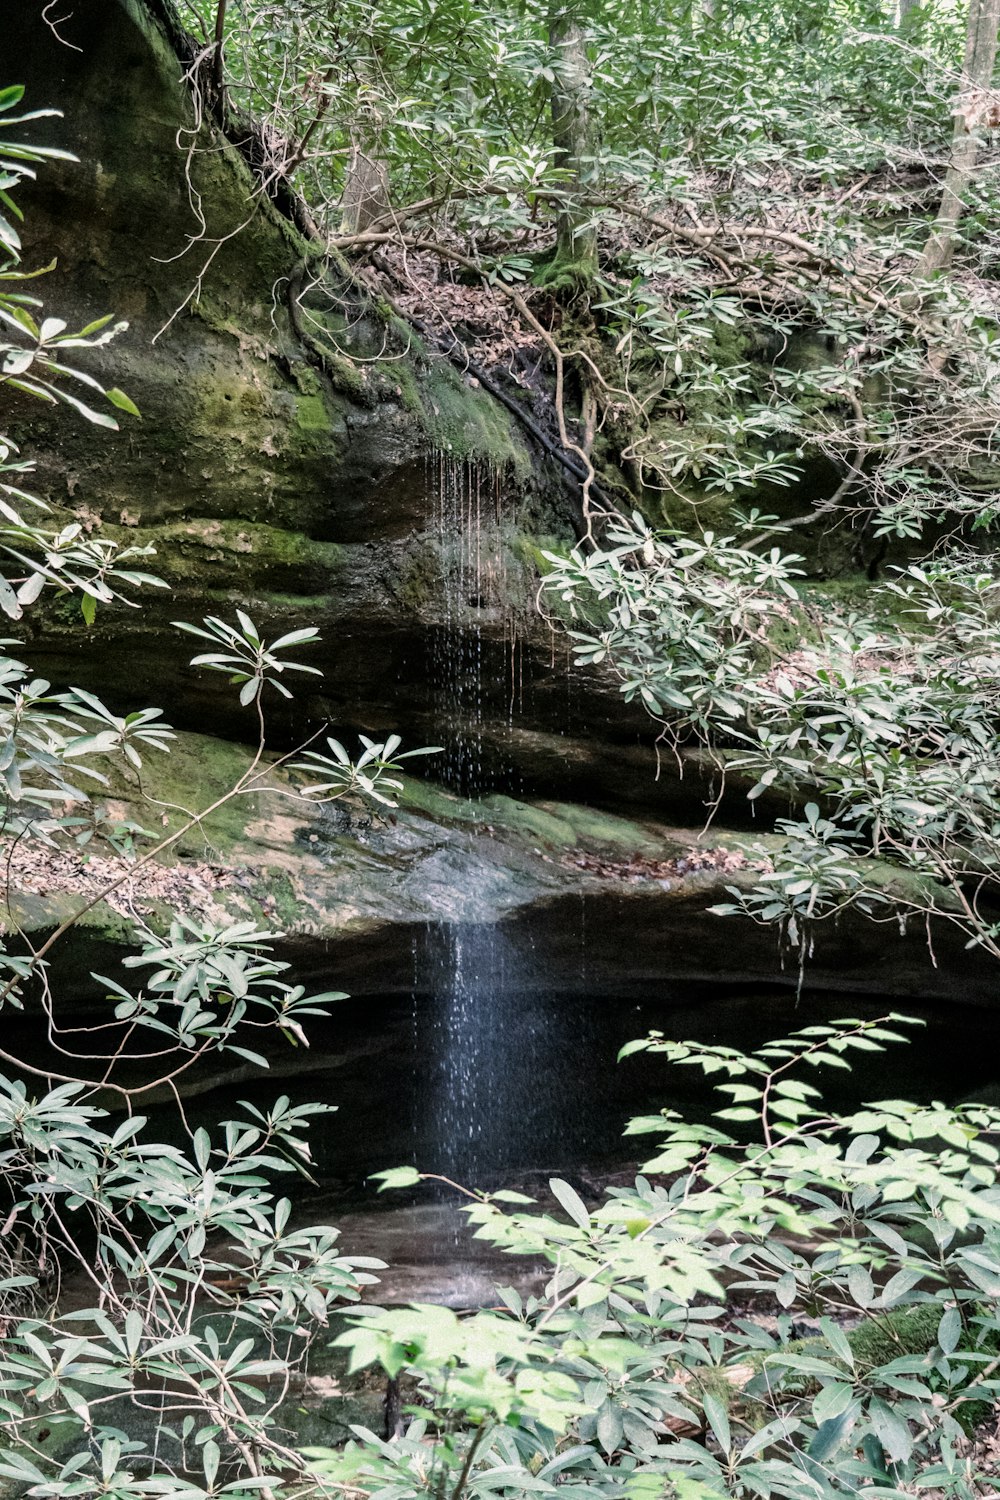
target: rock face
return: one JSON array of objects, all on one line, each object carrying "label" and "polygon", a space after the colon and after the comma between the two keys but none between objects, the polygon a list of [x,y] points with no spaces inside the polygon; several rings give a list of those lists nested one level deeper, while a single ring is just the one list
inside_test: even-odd
[{"label": "rock face", "polygon": [[[114,347],[114,369],[144,413],[124,438],[68,427],[63,413],[31,414],[30,439],[50,489],[144,539],[151,528],[167,528],[166,541],[255,558],[243,577],[276,588],[295,551],[282,537],[342,543],[400,533],[420,508],[413,477],[432,442],[503,462],[516,457],[515,442],[489,402],[441,369],[421,384],[417,359],[400,362],[396,381],[352,361],[395,336],[374,304],[349,328],[347,313],[319,312],[343,350],[339,378],[317,370],[289,317],[289,287],[311,250],[259,191],[237,153],[209,130],[194,131],[191,102],[167,30],[139,0],[85,0],[59,28],[63,46],[32,5],[16,8],[11,41],[34,108],[58,101],[64,119],[36,123],[35,136],[75,151],[80,162],[47,166],[34,189],[23,191],[29,259],[60,258],[46,295],[80,322],[109,309],[130,321],[130,333]],[[318,594],[332,558],[318,547],[306,591]],[[261,530],[240,540],[240,522]]]},{"label": "rock face", "polygon": [[[115,435],[29,402],[15,408],[6,425],[38,465],[39,491],[124,542],[156,547],[151,567],[172,585],[169,599],[146,594],[141,611],[109,607],[85,633],[75,603],[35,624],[34,659],[50,678],[98,688],[119,704],[160,703],[182,723],[239,737],[247,728],[212,684],[185,667],[188,654],[169,622],[244,607],[269,631],[316,623],[322,630],[324,686],[271,730],[280,741],[323,719],[376,732],[395,727],[424,740],[440,738],[450,687],[428,681],[445,653],[476,657],[479,756],[490,775],[552,783],[560,774],[614,798],[622,768],[608,765],[607,745],[634,746],[649,733],[642,715],[624,710],[615,689],[573,674],[534,607],[540,542],[572,540],[572,497],[528,453],[511,415],[344,275],[322,274],[304,302],[315,336],[305,341],[289,304],[316,252],[258,189],[238,152],[207,125],[197,130],[166,7],[157,0],[81,0],[54,33],[36,5],[19,6],[5,19],[30,108],[58,104],[64,117],[33,124],[34,138],[75,152],[78,163],[51,163],[24,189],[26,265],[59,261],[43,288],[50,308],[80,326],[109,310],[129,320],[129,331],[93,360],[104,380],[125,388],[144,414]],[[646,755],[638,778],[645,786],[655,763]]]},{"label": "rock face", "polygon": [[[738,918],[721,919],[707,910],[731,885],[748,883],[775,840],[722,832],[701,840],[691,831],[648,820],[632,820],[573,804],[493,794],[477,800],[452,795],[426,782],[407,780],[399,808],[373,815],[339,804],[316,805],[297,794],[301,776],[277,766],[260,786],[189,827],[163,860],[147,867],[85,919],[94,938],[112,938],[135,909],[162,928],[176,912],[252,920],[287,935],[282,947],[302,982],[335,980],[353,996],[395,996],[452,982],[438,960],[414,967],[414,954],[436,930],[482,955],[472,964],[494,997],[529,988],[572,999],[594,993],[622,1002],[665,993],[671,986],[777,984],[794,991],[798,978],[797,956],[781,954],[775,932]],[[963,954],[960,936],[940,931],[933,965],[921,926],[901,938],[896,928],[849,917],[817,926],[807,977],[810,989],[988,1004],[996,991],[991,960]],[[135,783],[121,782],[105,811],[119,820],[148,820],[160,808],[164,836],[188,823],[183,809],[196,811],[236,783],[250,756],[242,747],[203,736],[181,735],[169,755],[149,760],[143,772],[144,801]],[[61,921],[102,885],[131,868],[127,861],[68,860],[14,851],[12,917],[26,931],[44,930]]]},{"label": "rock face", "polygon": [[78,163],[50,163],[22,191],[26,266],[59,262],[41,285],[50,308],[79,327],[109,310],[129,320],[128,332],[93,358],[95,373],[127,390],[144,414],[111,434],[33,402],[14,408],[4,422],[38,466],[38,487],[51,501],[124,542],[157,549],[146,565],[170,583],[170,596],[148,589],[139,610],[103,607],[85,632],[75,600],[26,620],[34,663],[49,679],[97,689],[120,709],[156,703],[182,726],[242,738],[254,730],[211,677],[188,670],[186,645],[170,622],[244,609],[273,634],[308,622],[321,629],[323,684],[269,724],[274,743],[290,744],[324,720],[378,735],[395,728],[413,742],[448,744],[451,784],[562,796],[651,813],[667,822],[700,820],[710,778],[693,762],[681,781],[668,765],[659,778],[646,715],[624,704],[615,684],[573,667],[566,638],[539,618],[535,600],[542,549],[572,542],[575,499],[527,448],[511,415],[345,276],[325,272],[305,301],[315,338],[305,343],[290,301],[316,251],[258,189],[239,153],[207,125],[198,130],[168,0],[81,0],[54,32],[36,4],[17,5],[5,21],[30,108],[59,104],[63,118],[33,122],[34,138],[76,152]]},{"label": "rock face", "polygon": [[[167,0],[79,0],[54,32],[35,3],[8,8],[6,37],[32,109],[58,103],[64,118],[34,122],[34,138],[75,151],[79,163],[52,163],[23,194],[27,266],[60,257],[44,288],[49,309],[80,326],[111,309],[131,324],[94,369],[129,392],[144,414],[113,435],[32,403],[14,409],[6,424],[38,466],[38,490],[85,522],[157,552],[151,565],[172,585],[167,603],[147,594],[141,610],[105,608],[86,632],[74,602],[29,625],[31,662],[50,679],[97,689],[115,707],[164,706],[173,722],[239,740],[253,729],[214,676],[193,672],[169,621],[245,609],[269,632],[317,624],[322,685],[271,717],[272,741],[287,746],[322,722],[445,745],[443,778],[476,800],[465,804],[418,787],[409,808],[388,825],[359,830],[322,815],[228,814],[188,843],[182,869],[218,883],[225,907],[263,915],[288,930],[303,969],[337,965],[343,986],[363,995],[399,991],[415,938],[431,924],[501,925],[513,943],[546,954],[546,983],[566,995],[595,987],[623,997],[670,978],[739,980],[783,976],[773,934],[706,914],[723,881],[712,874],[627,880],[597,873],[588,859],[675,858],[691,844],[712,774],[693,760],[683,781],[669,765],[657,780],[647,719],[624,705],[614,684],[571,668],[566,640],[540,620],[534,603],[541,549],[572,541],[572,498],[526,449],[512,417],[334,267],[305,299],[315,337],[306,340],[290,299],[312,265],[313,248],[259,191],[237,151],[207,126],[197,128]],[[885,927],[845,926],[820,936],[812,983],[978,1000],[990,985],[974,954],[931,968],[920,936],[898,943]],[[207,737],[181,751],[163,780],[165,799],[202,807],[231,776],[239,749]],[[74,890],[28,883],[18,913],[35,930],[74,910]],[[628,811],[630,822],[537,800],[555,796]],[[163,918],[175,899],[170,883],[150,898]],[[96,922],[113,936],[117,917],[105,908]]]}]

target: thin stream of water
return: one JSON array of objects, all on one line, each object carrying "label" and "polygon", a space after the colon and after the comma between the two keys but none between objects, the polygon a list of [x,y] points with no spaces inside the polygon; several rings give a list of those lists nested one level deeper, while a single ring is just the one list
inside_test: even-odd
[{"label": "thin stream of water", "polygon": [[[502,1158],[502,1141],[496,1138],[518,1106],[510,1091],[517,1073],[511,1053],[515,1017],[508,1012],[528,977],[518,971],[519,959],[496,924],[488,919],[476,924],[431,923],[415,956],[415,1023],[429,1075],[427,1106],[432,1116],[431,1138],[437,1143],[433,1170],[459,1181],[472,1182]],[[469,800],[513,789],[513,768],[494,743],[484,743],[484,619],[490,622],[494,638],[501,637],[509,682],[503,687],[511,732],[522,686],[522,652],[517,622],[510,607],[503,528],[501,475],[481,464],[470,464],[439,456],[434,477],[435,508],[433,523],[442,568],[439,627],[432,638],[430,673],[436,731],[446,749],[437,773],[448,789]]]}]

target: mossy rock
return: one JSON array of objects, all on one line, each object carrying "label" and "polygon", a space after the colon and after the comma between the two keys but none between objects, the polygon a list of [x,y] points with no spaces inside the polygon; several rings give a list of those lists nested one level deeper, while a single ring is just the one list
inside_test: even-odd
[{"label": "mossy rock", "polygon": [[417,387],[422,422],[435,450],[454,458],[480,460],[495,469],[510,468],[523,479],[531,468],[531,459],[510,414],[471,377],[463,377],[445,360],[438,358],[429,363],[424,378]]},{"label": "mossy rock", "polygon": [[560,804],[558,808],[559,819],[572,833],[572,842],[607,851],[617,851],[623,858],[638,855],[664,856],[662,841],[646,834],[635,821],[575,804]]},{"label": "mossy rock", "polygon": [[484,799],[480,807],[480,816],[492,826],[516,831],[520,836],[538,840],[544,844],[561,848],[573,848],[577,842],[577,835],[571,823],[560,815],[550,806],[551,810],[522,802],[504,795],[494,794]]},{"label": "mossy rock", "polygon": [[[858,1326],[846,1332],[858,1374],[865,1376],[903,1356],[928,1356],[935,1348],[943,1309],[939,1302],[934,1301],[884,1312],[864,1319]],[[820,1336],[791,1341],[782,1348],[753,1355],[749,1361],[757,1373],[740,1394],[763,1420],[764,1409],[753,1397],[765,1394],[769,1358],[778,1354],[807,1355],[825,1359],[836,1358],[826,1340]],[[955,1416],[965,1431],[971,1433],[992,1415],[995,1409],[993,1401],[975,1396],[978,1364],[969,1364],[967,1394],[956,1408]],[[995,1335],[983,1343],[978,1340],[976,1331],[971,1325],[963,1328],[955,1356],[975,1351],[989,1355],[1000,1352],[1000,1342]],[[793,1380],[803,1394],[815,1393],[820,1387],[819,1382],[807,1375],[796,1378],[793,1373]],[[735,1397],[734,1388],[729,1384],[730,1401]]]},{"label": "mossy rock", "polygon": [[[431,359],[406,325],[387,325],[384,311],[335,259],[322,263],[331,296],[314,293],[308,311],[319,320],[317,348],[299,336],[288,306],[288,288],[316,252],[255,184],[239,151],[205,123],[189,158],[176,140],[193,129],[193,109],[169,20],[170,8],[144,0],[80,0],[57,38],[33,6],[12,6],[6,40],[26,85],[28,107],[60,106],[63,118],[35,122],[38,143],[76,152],[80,162],[52,162],[23,188],[25,263],[59,262],[44,291],[53,312],[80,326],[110,309],[131,324],[110,352],[115,380],[138,403],[143,419],[121,418],[128,435],[105,432],[33,402],[13,403],[7,427],[39,463],[39,487],[56,501],[111,522],[140,512],[143,525],[189,516],[193,495],[200,514],[225,521],[265,523],[304,535],[329,537],[338,511],[353,513],[384,494],[387,478],[439,451],[526,473],[531,464],[509,411],[440,358]],[[198,240],[197,200],[208,228]]]}]

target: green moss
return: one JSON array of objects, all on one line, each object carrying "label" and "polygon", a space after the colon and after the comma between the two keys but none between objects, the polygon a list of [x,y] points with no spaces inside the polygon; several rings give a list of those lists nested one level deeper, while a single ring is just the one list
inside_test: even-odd
[{"label": "green moss", "polygon": [[407,350],[419,360],[425,360],[429,357],[424,339],[412,325],[389,309],[387,325],[402,349]]},{"label": "green moss", "polygon": [[559,817],[562,823],[569,826],[577,842],[614,848],[626,854],[655,854],[663,857],[663,840],[644,832],[641,826],[630,820],[575,804],[559,804]]},{"label": "green moss", "polygon": [[[418,420],[435,448],[459,458],[484,460],[498,467],[512,466],[521,477],[528,473],[531,461],[508,412],[487,393],[466,382],[443,358],[429,359],[423,342],[413,328],[390,312],[384,323],[405,357],[379,362],[380,342],[362,329],[353,341],[371,362],[360,369],[344,351],[315,342],[315,355],[334,391],[357,405],[372,409],[381,401],[398,402]],[[296,400],[296,426],[306,436],[329,431],[333,419],[319,390],[301,387]],[[366,305],[366,312],[379,311]]]},{"label": "green moss", "polygon": [[308,361],[303,358],[290,362],[289,371],[297,391],[301,394],[307,396],[322,396],[322,387],[318,372]]},{"label": "green moss", "polygon": [[[640,499],[639,508],[651,523],[688,534],[709,530],[717,532],[726,531],[731,526],[734,501],[733,497],[711,492],[699,491],[694,483],[676,480],[668,494],[646,491]],[[662,427],[658,427],[656,443],[663,438]]]},{"label": "green moss", "polygon": [[271,904],[266,916],[272,921],[276,918],[283,927],[294,928],[300,920],[302,913],[302,902],[290,877],[282,872],[268,870],[261,884],[261,890]]},{"label": "green moss", "polygon": [[[567,539],[548,536],[538,537],[517,531],[511,538],[510,546],[512,554],[526,571],[525,589],[534,610],[539,580],[552,572],[552,565],[544,553],[550,552],[560,556],[568,556],[574,543]],[[546,592],[543,604],[545,615],[569,625],[573,618],[571,607],[558,593]]]},{"label": "green moss", "polygon": [[852,614],[864,615],[909,635],[919,635],[934,628],[902,598],[889,592],[863,575],[855,573],[851,576],[812,581],[797,585],[800,597],[828,620],[831,608],[846,617]]},{"label": "green moss", "polygon": [[787,600],[787,615],[770,614],[766,622],[766,637],[768,652],[772,661],[778,660],[792,652],[807,647],[816,647],[822,644],[823,634],[820,619],[815,611],[804,602],[798,604]]},{"label": "green moss", "polygon": [[267,402],[265,391],[243,364],[234,361],[223,374],[210,379],[206,377],[191,383],[195,409],[190,432],[183,435],[188,441],[192,434],[217,442],[221,437],[254,450],[259,443],[261,424],[267,413]]},{"label": "green moss", "polygon": [[408,361],[402,361],[394,369],[395,380],[394,393],[405,411],[422,417],[423,411],[418,380],[414,369]]},{"label": "green moss", "polygon": [[560,301],[570,303],[579,302],[589,307],[595,291],[595,267],[591,258],[577,259],[562,257],[557,252],[537,263],[531,279],[534,285]]},{"label": "green moss", "polygon": [[324,357],[324,367],[334,389],[339,393],[348,397],[356,404],[365,407],[373,407],[377,399],[376,393],[368,383],[363,371],[348,356],[328,353]]},{"label": "green moss", "polygon": [[529,842],[537,840],[559,848],[593,847],[606,849],[613,848],[627,854],[664,854],[663,840],[654,836],[635,822],[578,805],[548,802],[530,803],[499,794],[476,800],[458,798],[431,782],[406,779],[400,803],[405,810],[420,813],[437,821],[487,826],[516,835]]},{"label": "green moss", "polygon": [[[796,584],[801,600],[806,603],[825,610],[832,606],[845,612],[870,612],[874,603],[872,583],[858,574],[852,577],[823,580],[811,580]],[[779,537],[775,540],[780,543],[784,540]]]},{"label": "green moss", "polygon": [[552,571],[552,565],[544,554],[550,552],[563,557],[568,557],[573,545],[565,539],[547,536],[530,535],[523,532],[517,532],[512,537],[510,543],[511,549],[517,558],[531,568],[539,578]]},{"label": "green moss", "polygon": [[203,295],[190,303],[190,313],[212,332],[232,339],[242,346],[251,348],[259,359],[265,359],[273,351],[270,342],[240,326],[217,305],[208,294],[203,291]]},{"label": "green moss", "polygon": [[457,797],[433,782],[404,776],[400,778],[403,784],[403,789],[400,795],[400,804],[405,810],[423,814],[435,820],[445,822],[469,823],[477,821],[476,804]]},{"label": "green moss", "polygon": [[443,360],[433,361],[419,387],[424,427],[435,447],[456,458],[485,460],[497,468],[512,467],[517,475],[524,477],[530,470],[531,458],[514,428],[513,419],[505,409],[483,390],[465,384],[454,369]]},{"label": "green moss", "polygon": [[[339,601],[335,594],[306,594],[286,593],[269,588],[262,602],[269,615],[280,617],[287,614],[298,615],[306,614],[311,618],[318,618],[333,609]],[[346,549],[337,548],[339,553],[343,553]]]},{"label": "green moss", "polygon": [[[303,533],[252,521],[198,517],[147,528],[104,527],[105,533],[126,544],[151,545],[157,550],[148,567],[170,581],[192,581],[205,593],[220,585],[213,572],[218,567],[225,571],[223,589],[251,577],[255,588],[265,587],[272,581],[302,585],[314,577],[319,587],[345,564],[345,549],[333,542],[321,542]],[[316,609],[316,596],[308,595],[309,610]]]},{"label": "green moss", "polygon": [[[163,833],[173,832],[235,785],[250,763],[252,752],[246,747],[205,735],[185,734],[174,741],[169,754],[150,754],[143,769],[143,786],[153,803],[145,812],[146,826],[157,813],[163,820]],[[259,795],[242,795],[231,800],[197,824],[183,837],[176,852],[193,858],[224,857],[245,837],[247,824],[261,814],[262,803]]]},{"label": "green moss", "polygon": [[295,399],[296,425],[305,434],[321,433],[327,435],[331,426],[331,418],[326,403],[320,395],[300,395]]},{"label": "green moss", "polygon": [[537,839],[549,845],[571,848],[578,844],[577,835],[571,823],[547,809],[495,793],[480,803],[480,817],[491,826],[499,826],[529,839]]},{"label": "green moss", "polygon": [[418,613],[440,594],[442,582],[442,560],[439,548],[433,545],[419,546],[411,551],[401,567],[398,580],[394,586],[394,593],[402,605]]},{"label": "green moss", "polygon": [[935,1346],[942,1310],[939,1303],[930,1303],[889,1312],[865,1320],[847,1336],[860,1369],[869,1371],[904,1355],[926,1353]]}]

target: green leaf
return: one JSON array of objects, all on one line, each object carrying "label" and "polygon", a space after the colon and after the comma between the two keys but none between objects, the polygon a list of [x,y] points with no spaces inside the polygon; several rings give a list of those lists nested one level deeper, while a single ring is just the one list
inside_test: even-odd
[{"label": "green leaf", "polygon": [[869,1404],[868,1415],[875,1433],[889,1459],[894,1463],[905,1462],[910,1458],[914,1445],[914,1440],[906,1420],[879,1398],[872,1398]]},{"label": "green leaf", "polygon": [[797,1292],[797,1282],[794,1272],[788,1271],[781,1275],[775,1285],[775,1296],[778,1302],[782,1307],[787,1308],[793,1305]]},{"label": "green leaf", "polygon": [[640,1051],[647,1050],[650,1045],[650,1040],[646,1038],[629,1041],[620,1048],[616,1059],[620,1061]]},{"label": "green leaf", "polygon": [[937,1335],[938,1344],[944,1354],[951,1354],[957,1348],[962,1330],[961,1313],[956,1305],[945,1310],[940,1320]]},{"label": "green leaf", "polygon": [[851,1406],[854,1399],[854,1388],[845,1382],[834,1381],[824,1385],[814,1398],[812,1405],[813,1420],[820,1426],[827,1422],[842,1417]]},{"label": "green leaf", "polygon": [[567,1214],[583,1229],[589,1229],[591,1221],[591,1216],[583,1201],[572,1187],[562,1179],[549,1179],[549,1188]]},{"label": "green leaf", "polygon": [[379,1192],[391,1189],[405,1188],[417,1185],[423,1180],[421,1175],[414,1167],[404,1166],[371,1174],[372,1179],[379,1182]]},{"label": "green leaf", "polygon": [[843,1329],[831,1318],[825,1316],[820,1319],[820,1326],[832,1352],[846,1364],[848,1368],[854,1370],[854,1354],[849,1341]]},{"label": "green leaf", "polygon": [[861,1265],[851,1265],[848,1270],[848,1288],[851,1296],[857,1305],[863,1308],[869,1307],[875,1299],[875,1293],[871,1275],[867,1268]]},{"label": "green leaf", "polygon": [[809,1444],[807,1453],[817,1464],[826,1464],[840,1449],[847,1439],[856,1421],[856,1412],[848,1406],[840,1415],[827,1419],[821,1423]]},{"label": "green leaf", "polygon": [[[139,409],[127,394],[114,386],[106,391],[107,399],[117,408],[136,417],[142,417]],[[91,326],[93,327],[100,326],[100,323]]]},{"label": "green leaf", "polygon": [[702,1401],[705,1416],[718,1443],[724,1454],[729,1454],[731,1447],[731,1434],[728,1414],[720,1398],[705,1392]]},{"label": "green leaf", "polygon": [[623,1419],[621,1409],[610,1400],[606,1400],[602,1405],[598,1414],[597,1425],[598,1439],[606,1454],[610,1455],[616,1451],[622,1440],[623,1434]]}]

